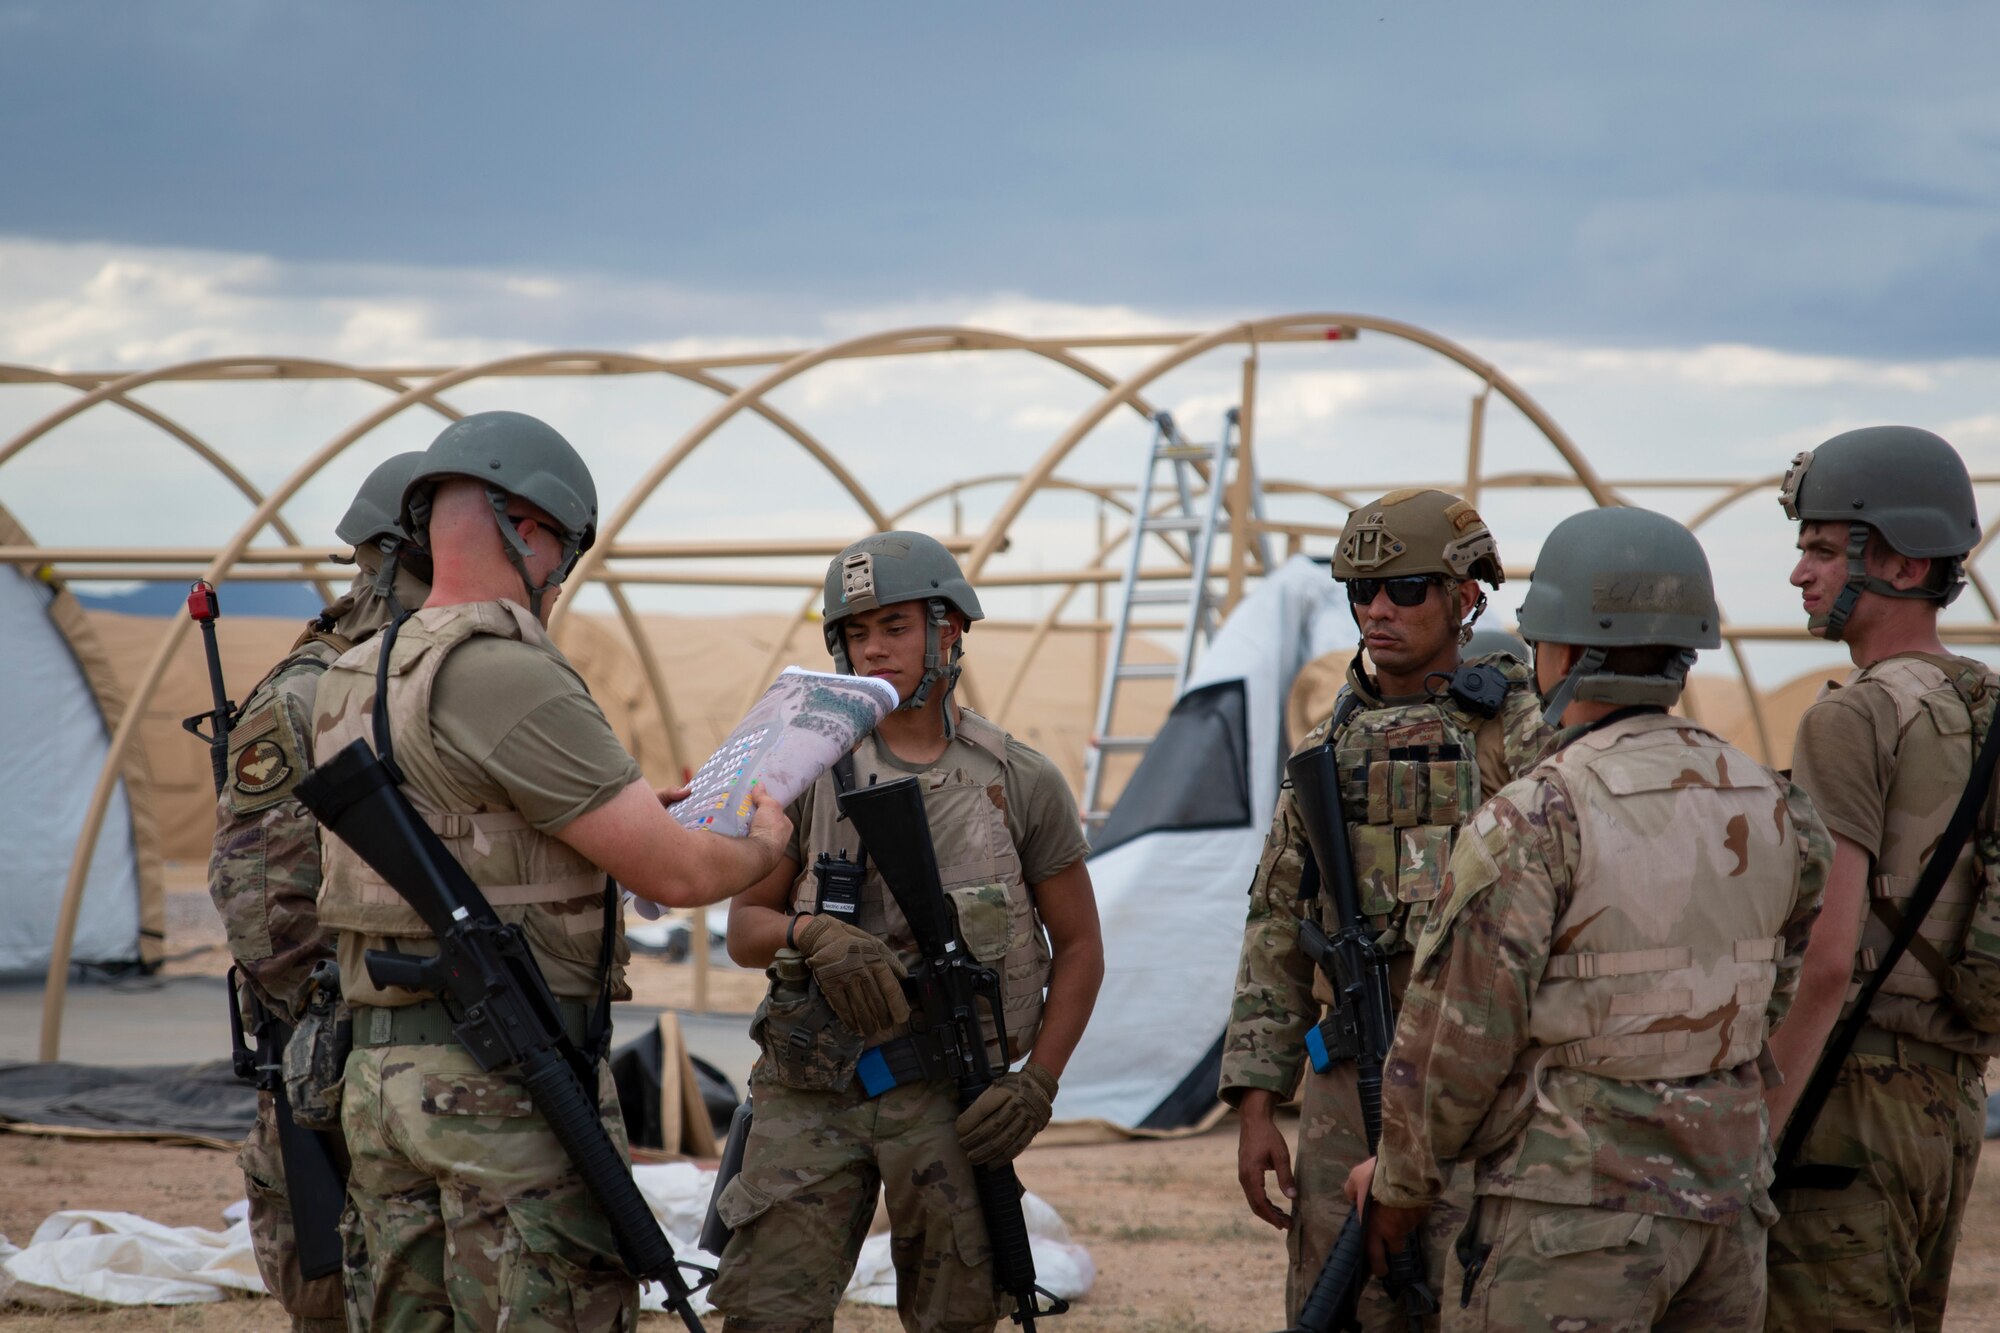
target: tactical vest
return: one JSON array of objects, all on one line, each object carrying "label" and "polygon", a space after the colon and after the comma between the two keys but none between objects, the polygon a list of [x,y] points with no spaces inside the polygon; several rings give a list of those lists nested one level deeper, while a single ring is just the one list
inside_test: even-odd
[{"label": "tactical vest", "polygon": [[[1478,755],[1481,730],[1498,740],[1505,719],[1475,715],[1447,696],[1414,703],[1371,707],[1365,702],[1349,715],[1333,737],[1361,909],[1382,936],[1380,946],[1396,953],[1410,949],[1442,887],[1457,830],[1483,802]],[[1526,688],[1525,670],[1515,663],[1482,658],[1503,671],[1512,690]],[[1331,918],[1331,895],[1321,894],[1322,914]],[[1357,688],[1351,673],[1347,691]]]},{"label": "tactical vest", "polygon": [[[431,724],[432,693],[438,672],[453,649],[481,633],[518,641],[562,659],[537,620],[511,602],[499,601],[420,609],[405,621],[395,640],[388,676],[388,722],[395,761],[405,775],[404,793],[481,890],[503,920],[520,924],[554,995],[566,998],[595,999],[601,983],[599,968],[605,925],[605,874],[566,844],[533,828],[516,810],[490,807],[454,783],[437,750]],[[430,940],[430,930],[399,893],[337,839],[328,839],[320,921],[341,931],[342,988],[349,1003],[391,1008],[423,998],[407,991],[376,989],[359,965],[367,939]],[[372,712],[381,634],[336,661],[321,683],[316,706],[315,754],[323,759],[360,738],[374,748]],[[625,998],[623,926],[614,919],[616,934],[611,964],[613,998]]]},{"label": "tactical vest", "polygon": [[[1052,956],[1006,820],[1003,783],[1007,773],[1007,733],[963,707],[957,731],[938,760],[919,776],[941,881],[954,910],[962,940],[971,956],[999,973],[1010,1061],[1026,1053],[1038,1033]],[[820,853],[857,855],[859,838],[839,813],[833,774],[821,776],[814,791],[810,822],[802,839],[802,866],[791,896],[794,911],[816,911],[819,889],[812,865]],[[886,941],[907,964],[920,960],[908,924],[870,858],[854,925]],[[865,739],[853,754],[856,787],[907,775],[879,760],[878,738]]]},{"label": "tactical vest", "polygon": [[1646,713],[1584,734],[1544,765],[1567,789],[1579,824],[1578,862],[1569,878],[1570,900],[1555,924],[1552,949],[1531,1009],[1525,1062],[1574,1067],[1617,1081],[1688,1078],[1758,1060],[1767,1039],[1766,1012],[1784,945],[1779,936],[1797,897],[1800,863],[1784,787],[1774,773],[1685,719]]},{"label": "tactical vest", "polygon": [[[1993,675],[1978,663],[1901,654],[1862,668],[1845,685],[1829,685],[1828,694],[1871,680],[1895,705],[1899,735],[1890,785],[1885,793],[1881,846],[1869,870],[1869,899],[1849,1000],[1886,954],[1909,908],[1909,898],[1968,781],[1973,756],[1993,712]],[[1869,1024],[1975,1055],[2000,1053],[2000,1035],[1969,1030],[1944,984],[1964,958],[1968,922],[1980,909],[1995,867],[1980,863],[1980,832],[1991,832],[1990,815],[1961,853],[1908,950],[1889,974],[1870,1010]]]}]

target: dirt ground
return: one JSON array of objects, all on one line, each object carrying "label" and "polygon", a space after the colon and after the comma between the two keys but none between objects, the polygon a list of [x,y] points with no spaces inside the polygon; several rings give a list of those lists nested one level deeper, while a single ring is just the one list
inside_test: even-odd
[{"label": "dirt ground", "polygon": [[[1070,1314],[1044,1326],[1059,1333],[1268,1333],[1282,1324],[1283,1240],[1248,1214],[1234,1179],[1235,1121],[1227,1119],[1211,1132],[1191,1139],[1033,1148],[1019,1162],[1024,1183],[1056,1207],[1099,1267],[1097,1286]],[[74,1208],[123,1209],[172,1225],[221,1226],[221,1210],[243,1193],[232,1155],[214,1150],[111,1141],[82,1141],[0,1133],[0,1233],[23,1244],[49,1212]],[[196,1333],[275,1333],[289,1326],[274,1302],[256,1297],[208,1305],[51,1314],[0,1310],[0,1333],[66,1333],[152,1333],[156,1330],[190,1330]],[[2000,1326],[2000,1148],[1988,1147],[1996,1159],[1980,1173],[1958,1257],[1948,1330],[1964,1333]],[[194,870],[174,865],[168,886],[169,972],[209,975],[228,966],[221,930]],[[631,973],[640,1003],[681,1007],[692,1004],[692,966],[639,965]],[[748,1011],[762,992],[763,976],[718,965],[711,972],[710,1001],[715,1009]],[[858,1333],[889,1333],[899,1327],[892,1311],[843,1305],[838,1327]],[[666,1316],[648,1316],[644,1326],[658,1333],[681,1327]]]},{"label": "dirt ground", "polygon": [[[1071,1314],[1046,1326],[1067,1333],[1265,1333],[1280,1326],[1284,1261],[1279,1237],[1248,1216],[1234,1182],[1234,1121],[1191,1140],[1034,1148],[1020,1161],[1023,1180],[1058,1209],[1099,1266],[1098,1284]],[[47,1213],[64,1208],[118,1208],[174,1225],[218,1226],[222,1207],[240,1196],[240,1180],[226,1152],[119,1142],[87,1142],[0,1134],[0,1232],[23,1243]],[[259,1297],[201,1306],[109,1310],[80,1314],[0,1313],[0,1333],[56,1333],[57,1328],[90,1333],[191,1330],[201,1333],[275,1333],[287,1326],[275,1304]],[[2000,1149],[1981,1174],[1960,1251],[1948,1329],[1971,1333],[2000,1321]],[[856,1333],[887,1333],[897,1327],[893,1312],[843,1306],[838,1326]],[[663,1316],[648,1316],[644,1326],[661,1333],[680,1326]]]}]

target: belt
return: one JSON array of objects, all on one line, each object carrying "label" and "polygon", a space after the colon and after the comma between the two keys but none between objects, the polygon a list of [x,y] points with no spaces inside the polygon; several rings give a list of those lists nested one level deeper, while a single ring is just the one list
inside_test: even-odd
[{"label": "belt", "polygon": [[1939,1070],[1962,1080],[1983,1079],[1986,1058],[1951,1050],[1935,1043],[1865,1025],[1853,1044],[1851,1054],[1891,1059],[1899,1063],[1920,1065]]},{"label": "belt", "polygon": [[[352,1008],[353,1045],[358,1048],[398,1045],[457,1045],[453,1032],[454,1024],[441,1001],[431,998],[405,1006],[389,1007],[357,1005]],[[585,1046],[592,1006],[586,1001],[565,999],[557,1001],[562,1026],[571,1041],[580,1047]]]}]

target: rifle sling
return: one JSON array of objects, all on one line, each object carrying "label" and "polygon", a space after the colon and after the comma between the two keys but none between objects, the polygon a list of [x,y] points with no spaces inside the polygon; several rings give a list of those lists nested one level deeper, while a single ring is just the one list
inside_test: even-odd
[{"label": "rifle sling", "polygon": [[[1784,1177],[1804,1168],[1798,1158],[1866,1022],[1872,1002],[1903,955],[1908,952],[1970,837],[1985,801],[2000,754],[2000,727],[1988,725],[1965,788],[1932,855],[1911,894],[1897,933],[1828,1043],[1786,1129],[1777,1159],[1780,1188],[1785,1187]],[[1955,676],[1950,677],[1953,687],[1970,709],[1971,701]]]}]

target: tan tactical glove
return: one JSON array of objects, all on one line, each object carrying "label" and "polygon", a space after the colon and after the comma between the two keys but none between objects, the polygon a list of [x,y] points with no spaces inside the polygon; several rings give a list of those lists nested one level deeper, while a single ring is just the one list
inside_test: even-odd
[{"label": "tan tactical glove", "polygon": [[890,1036],[908,1022],[911,1012],[900,982],[908,973],[892,949],[883,940],[822,912],[797,925],[792,942],[814,973],[822,993],[839,1021],[851,1031],[867,1040]]},{"label": "tan tactical glove", "polygon": [[1002,1075],[956,1118],[955,1126],[969,1161],[977,1167],[1008,1162],[1020,1154],[1049,1122],[1058,1085],[1057,1076],[1032,1061],[1018,1071]]}]

